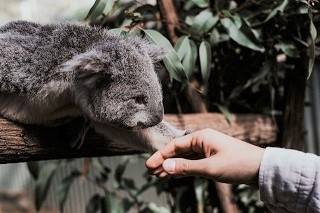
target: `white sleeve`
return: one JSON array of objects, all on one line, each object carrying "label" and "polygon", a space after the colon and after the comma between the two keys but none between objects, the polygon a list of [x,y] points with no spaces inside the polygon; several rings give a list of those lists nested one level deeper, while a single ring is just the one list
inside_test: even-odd
[{"label": "white sleeve", "polygon": [[262,159],[259,172],[259,186],[261,199],[272,212],[320,212],[320,166],[320,157],[313,154],[308,154],[294,150],[278,148],[267,148]]}]

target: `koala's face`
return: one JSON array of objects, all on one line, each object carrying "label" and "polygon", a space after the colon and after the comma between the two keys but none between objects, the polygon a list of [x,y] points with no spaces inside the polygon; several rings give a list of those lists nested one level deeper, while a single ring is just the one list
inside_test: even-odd
[{"label": "koala's face", "polygon": [[[128,129],[139,129],[154,126],[163,120],[163,114],[162,91],[153,63],[157,62],[162,54],[162,50],[143,41],[131,40],[121,40],[116,43],[105,45],[101,45],[98,49],[93,49],[88,57],[89,61],[82,68],[87,70],[78,74],[78,88],[82,88],[80,101],[83,110],[88,112],[90,118],[96,121],[104,123],[108,123]],[[137,42],[132,44],[129,42]]]}]

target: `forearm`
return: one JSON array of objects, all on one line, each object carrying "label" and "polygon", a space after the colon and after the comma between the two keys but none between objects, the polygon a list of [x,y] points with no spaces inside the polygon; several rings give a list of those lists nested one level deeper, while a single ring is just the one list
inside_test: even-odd
[{"label": "forearm", "polygon": [[319,199],[320,187],[319,185],[320,179],[319,175],[320,171],[320,158],[315,155],[292,150],[277,148],[267,148],[263,156],[260,167],[259,176],[259,185],[261,198],[273,212],[320,212],[320,203]]}]

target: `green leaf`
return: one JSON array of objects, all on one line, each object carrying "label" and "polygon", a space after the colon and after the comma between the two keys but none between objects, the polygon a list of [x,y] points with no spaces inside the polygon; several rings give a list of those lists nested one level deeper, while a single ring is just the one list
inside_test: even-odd
[{"label": "green leaf", "polygon": [[213,28],[213,30],[211,32],[209,40],[210,40],[210,44],[214,46],[222,42],[228,41],[231,38],[227,35],[229,34],[222,33],[217,30],[218,29]]},{"label": "green leaf", "polygon": [[266,23],[267,22],[271,19],[279,13],[277,12],[282,12],[280,13],[284,12],[284,11],[287,6],[289,2],[289,0],[284,0],[282,3],[272,10],[270,14],[268,16],[262,23]]},{"label": "green leaf", "polygon": [[92,196],[86,206],[86,213],[97,213],[99,209],[100,211],[101,205],[101,198],[99,194],[94,194],[96,195]]},{"label": "green leaf", "polygon": [[212,12],[209,10],[205,10],[201,12],[194,18],[194,20],[192,26],[190,30],[191,33],[197,35],[201,35],[208,32],[218,21],[219,20],[218,16],[213,16]]},{"label": "green leaf", "polygon": [[265,48],[260,44],[248,25],[247,25],[245,21],[237,16],[230,18],[225,18],[221,19],[221,23],[229,34],[230,38],[239,44],[246,47],[257,51],[264,52]]},{"label": "green leaf", "polygon": [[201,72],[204,83],[204,84],[208,84],[207,83],[209,79],[211,67],[212,58],[211,47],[208,41],[202,41],[199,48],[199,52],[200,64]]},{"label": "green leaf", "polygon": [[285,54],[286,55],[293,58],[299,58],[300,56],[299,52],[297,48],[294,44],[293,42],[285,41],[279,43],[279,47]]},{"label": "green leaf", "polygon": [[205,198],[205,190],[206,192],[208,182],[205,179],[197,177],[197,178],[194,179],[194,189],[197,201],[198,207],[198,209],[202,209],[204,208]]},{"label": "green leaf", "polygon": [[175,50],[181,61],[182,61],[186,54],[188,50],[189,42],[189,40],[187,36],[181,36],[176,43],[174,47]]},{"label": "green leaf", "polygon": [[195,65],[196,57],[197,57],[196,52],[197,54],[197,47],[195,51],[192,48],[192,43],[191,45],[192,40],[189,40],[187,37],[186,42],[186,52],[184,57],[182,63],[187,75],[187,77],[189,80],[192,79]]},{"label": "green leaf", "polygon": [[125,156],[126,157],[123,157],[121,161],[118,165],[115,172],[115,180],[120,184],[122,181],[122,177],[127,165],[130,161],[130,158]]},{"label": "green leaf", "polygon": [[223,114],[227,120],[230,125],[232,121],[232,115],[227,107],[224,106],[219,104],[215,104],[218,108],[221,113],[223,113]]},{"label": "green leaf", "polygon": [[67,197],[69,190],[73,182],[77,177],[81,176],[81,173],[78,171],[73,171],[70,175],[64,178],[61,183],[58,187],[58,200],[60,212],[63,212],[64,207]]},{"label": "green leaf", "polygon": [[309,52],[308,70],[308,78],[309,78],[313,70],[315,58],[315,40],[317,36],[317,31],[314,25],[313,21],[313,17],[311,9],[309,8],[308,14],[310,19],[310,25],[309,29],[310,33],[310,37],[309,39],[310,41],[308,46]]},{"label": "green leaf", "polygon": [[156,44],[161,47],[166,51],[166,53],[163,59],[164,64],[168,71],[171,78],[172,79],[173,78],[181,82],[186,82],[187,78],[186,73],[183,66],[180,61],[180,59],[175,50],[170,43],[167,38],[166,38],[160,33],[154,30],[144,30],[145,33],[149,41]]},{"label": "green leaf", "polygon": [[106,3],[106,5],[103,11],[104,14],[106,15],[110,12],[113,7],[116,0],[107,0]]},{"label": "green leaf", "polygon": [[91,22],[95,20],[98,16],[102,15],[105,8],[108,0],[96,0],[93,6],[92,6],[84,20],[84,21],[88,21]]},{"label": "green leaf", "polygon": [[39,162],[34,161],[32,162],[27,162],[27,166],[29,171],[31,175],[35,180],[38,179],[40,171]]},{"label": "green leaf", "polygon": [[40,209],[48,194],[48,192],[54,173],[61,164],[62,164],[60,160],[59,162],[57,162],[45,165],[40,171],[38,179],[36,180],[35,191],[35,198],[37,212]]},{"label": "green leaf", "polygon": [[194,4],[201,8],[205,8],[209,6],[209,0],[191,0]]},{"label": "green leaf", "polygon": [[122,202],[118,202],[117,199],[116,195],[113,193],[107,193],[103,199],[102,197],[102,211],[100,212],[109,213],[124,213],[124,206]]},{"label": "green leaf", "polygon": [[160,207],[156,205],[157,204],[151,202],[151,203],[148,204],[147,207],[148,210],[154,213],[170,213],[170,212],[167,208],[163,207],[160,206]]}]

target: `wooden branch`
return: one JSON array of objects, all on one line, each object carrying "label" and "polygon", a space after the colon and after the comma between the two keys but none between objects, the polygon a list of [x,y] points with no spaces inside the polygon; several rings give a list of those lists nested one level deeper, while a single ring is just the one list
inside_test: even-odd
[{"label": "wooden branch", "polygon": [[[6,163],[30,161],[69,158],[85,157],[110,156],[128,154],[135,154],[140,153],[136,150],[128,149],[113,142],[107,141],[92,130],[90,130],[83,145],[79,150],[70,148],[69,142],[77,134],[71,124],[58,127],[50,127],[32,126],[16,124],[0,117],[0,163]],[[209,113],[207,114],[190,114],[181,116],[179,115],[165,115],[165,119],[175,127],[183,129],[189,129],[193,131],[204,128],[214,128],[228,134],[255,144],[264,143],[271,143],[275,141],[277,132],[270,118],[259,115],[233,115],[234,122],[229,126],[223,115],[216,113]]]}]

